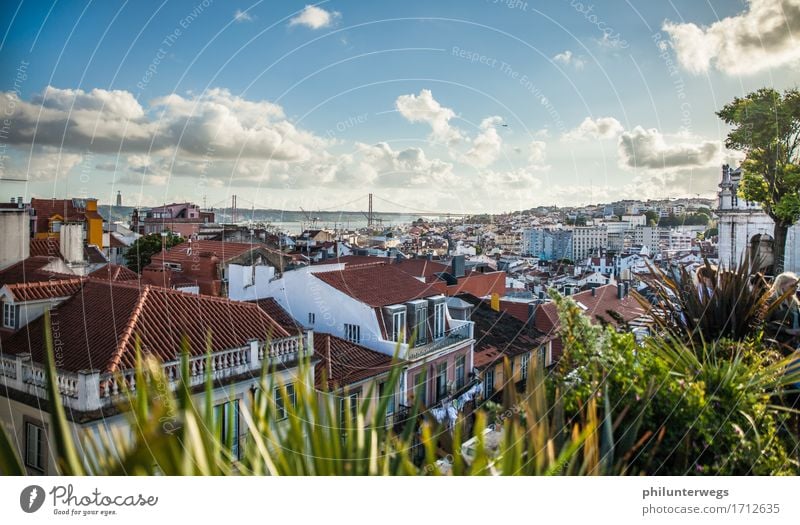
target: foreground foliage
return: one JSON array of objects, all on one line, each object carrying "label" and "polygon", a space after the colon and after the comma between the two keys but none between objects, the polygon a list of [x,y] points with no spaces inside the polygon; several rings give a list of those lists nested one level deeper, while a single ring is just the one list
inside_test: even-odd
[{"label": "foreground foliage", "polygon": [[[339,410],[339,396],[317,392],[307,380],[294,382],[294,405],[284,386],[275,384],[265,369],[247,403],[241,403],[241,417],[248,436],[240,443],[220,438],[222,421],[214,417],[214,384],[209,377],[200,394],[180,382],[174,392],[158,361],[137,355],[137,395],[128,397],[123,407],[131,430],[113,426],[74,437],[57,394],[52,357],[52,341],[48,338],[49,394],[54,399],[51,423],[54,432],[59,470],[62,474],[143,475],[546,475],[661,474],[798,474],[797,440],[788,423],[796,412],[785,403],[794,383],[800,382],[800,371],[786,373],[791,361],[765,352],[759,340],[725,340],[689,346],[671,336],[649,338],[640,346],[632,336],[591,324],[572,300],[553,294],[560,312],[565,354],[555,369],[546,372],[532,363],[525,395],[507,387],[503,405],[470,414],[472,426],[460,420],[452,430],[444,429],[428,418],[423,406],[413,406],[404,424],[387,426],[388,399],[382,399],[373,410],[364,402],[353,420],[345,416],[351,409]],[[24,470],[4,429],[0,439],[0,473],[23,474]],[[299,365],[299,377],[311,377],[309,362]],[[281,393],[285,415],[271,394],[276,386]],[[387,383],[397,385],[401,368],[395,367]],[[466,425],[475,429],[471,436],[463,435]],[[494,431],[484,432],[491,422]]]}]

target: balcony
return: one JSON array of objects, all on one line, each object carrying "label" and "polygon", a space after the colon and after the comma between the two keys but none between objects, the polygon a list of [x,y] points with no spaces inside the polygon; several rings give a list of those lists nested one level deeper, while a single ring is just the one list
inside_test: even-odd
[{"label": "balcony", "polygon": [[[426,356],[453,345],[473,338],[474,322],[467,321],[462,324],[455,326],[445,333],[443,337],[425,344],[408,348],[406,358],[407,360],[412,361]],[[457,321],[451,319],[451,323],[456,323]]]},{"label": "balcony", "polygon": [[[252,341],[248,346],[212,353],[208,364],[206,355],[189,358],[189,376],[187,383],[192,387],[203,385],[208,374],[216,381],[248,374],[258,377],[263,366],[290,365],[313,353],[313,343],[304,335],[273,340],[268,343],[261,341]],[[136,394],[136,379],[135,370],[127,369],[115,374],[103,373],[93,370],[74,372],[57,370],[56,381],[64,406],[79,411],[91,411],[111,407],[124,400],[126,391]],[[31,361],[28,353],[12,356],[0,356],[0,385],[44,399],[47,399],[47,382],[45,366]],[[180,359],[161,364],[169,383],[170,389],[175,391],[181,378],[181,366]]]}]

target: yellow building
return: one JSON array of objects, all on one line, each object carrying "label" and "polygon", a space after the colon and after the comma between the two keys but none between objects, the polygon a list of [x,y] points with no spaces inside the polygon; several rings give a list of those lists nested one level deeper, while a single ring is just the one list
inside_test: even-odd
[{"label": "yellow building", "polygon": [[60,238],[61,225],[67,222],[79,222],[84,223],[85,239],[88,244],[103,248],[103,219],[98,210],[97,199],[92,198],[82,199],[76,198],[72,199],[31,199],[31,207],[35,213],[34,239]]}]

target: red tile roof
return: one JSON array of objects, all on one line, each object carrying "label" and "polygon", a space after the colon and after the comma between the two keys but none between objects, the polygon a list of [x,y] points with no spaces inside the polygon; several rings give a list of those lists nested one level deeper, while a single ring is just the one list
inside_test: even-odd
[{"label": "red tile roof", "polygon": [[44,239],[31,239],[30,244],[30,257],[39,256],[45,256],[60,257],[60,249],[59,240],[54,238],[48,238]]},{"label": "red tile roof", "polygon": [[475,346],[474,366],[480,369],[502,360],[505,357],[512,358],[518,355],[531,352],[546,342],[550,338],[540,333],[506,310],[494,311],[488,303],[477,297],[467,294],[460,294],[459,298],[473,305],[474,309],[470,318],[475,324],[474,328]]},{"label": "red tile roof", "polygon": [[439,291],[398,269],[396,265],[378,265],[376,266],[363,266],[347,269],[327,272],[313,273],[312,275],[340,291],[372,307],[376,307],[402,303],[415,299],[438,295]]},{"label": "red tile roof", "polygon": [[529,318],[529,303],[533,301],[524,302],[501,300],[500,303],[500,311],[506,312],[510,315],[523,322],[528,322]]},{"label": "red tile roof", "polygon": [[[594,322],[602,321],[613,324],[617,322],[608,312],[614,312],[620,316],[623,321],[627,322],[644,315],[645,311],[635,298],[629,295],[620,300],[617,296],[617,285],[611,284],[594,288],[594,296],[591,289],[568,297],[580,304],[584,313]],[[552,303],[546,303],[537,308],[535,314],[535,325],[537,329],[545,333],[551,333],[557,331],[560,326],[556,305]]]},{"label": "red tile roof", "polygon": [[53,279],[60,279],[72,277],[72,276],[49,271],[44,269],[51,261],[50,257],[42,256],[34,256],[19,262],[0,271],[0,285],[30,282],[45,281]]},{"label": "red tile roof", "polygon": [[[318,389],[323,390],[340,388],[389,372],[392,367],[392,358],[341,338],[328,334],[314,333],[314,354],[320,360],[315,367],[315,384]],[[324,384],[323,377],[327,378],[327,385]]]},{"label": "red tile roof", "polygon": [[[58,331],[60,369],[71,371],[93,369],[108,372],[134,367],[136,338],[140,338],[143,352],[157,357],[163,361],[174,361],[180,356],[182,336],[189,338],[189,353],[195,357],[206,353],[206,335],[210,334],[211,351],[244,347],[252,339],[266,340],[268,333],[277,338],[292,336],[262,310],[253,304],[206,296],[189,294],[162,288],[109,282],[89,279],[79,292],[53,310],[53,332]],[[31,352],[33,362],[44,362],[43,328],[45,319],[40,317],[3,342],[2,353],[9,354]]]},{"label": "red tile roof", "polygon": [[302,326],[273,298],[266,298],[248,301],[249,302],[255,304],[264,311],[278,323],[288,332],[293,334],[302,331]]},{"label": "red tile roof", "polygon": [[88,277],[92,277],[105,280],[118,281],[138,281],[139,275],[135,272],[125,267],[110,263],[90,273]]},{"label": "red tile roof", "polygon": [[396,262],[397,267],[406,273],[415,277],[433,277],[435,273],[448,272],[450,268],[449,265],[436,261],[429,261],[426,259],[409,259]]},{"label": "red tile roof", "polygon": [[53,280],[49,280],[33,282],[9,284],[4,287],[12,294],[15,302],[35,301],[39,300],[70,297],[81,288],[82,278],[71,278],[73,279]]},{"label": "red tile roof", "polygon": [[[391,263],[391,259],[385,257],[358,255],[348,255],[335,258],[330,258],[318,261],[314,264],[320,265],[325,264],[334,264],[339,263],[344,264],[349,268],[364,265],[383,265]],[[303,253],[303,250],[299,250],[299,253]]]},{"label": "red tile roof", "polygon": [[70,220],[75,221],[82,221],[88,218],[103,218],[96,212],[90,212],[75,206],[75,201],[81,199],[39,199],[33,198],[31,201],[31,207],[36,211],[36,231],[41,233],[49,231],[49,219],[55,215],[59,215],[66,221]]},{"label": "red tile roof", "polygon": [[262,248],[267,248],[263,245],[258,243],[241,243],[221,241],[203,241],[187,241],[158,253],[152,257],[153,262],[160,261],[165,261],[177,263],[190,263],[200,254],[216,255],[223,262],[238,257],[255,249]]}]

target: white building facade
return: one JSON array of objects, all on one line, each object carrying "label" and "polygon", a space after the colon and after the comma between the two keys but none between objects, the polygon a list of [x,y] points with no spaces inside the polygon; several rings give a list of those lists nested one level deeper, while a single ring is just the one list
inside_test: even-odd
[{"label": "white building facade", "polygon": [[[718,239],[719,262],[722,267],[732,268],[737,266],[747,251],[756,248],[768,260],[771,254],[774,229],[774,222],[761,208],[758,203],[747,201],[738,196],[738,187],[742,177],[741,168],[734,169],[725,164],[722,168],[722,179],[720,185],[718,208],[716,212],[719,217],[718,228]],[[800,243],[798,225],[794,224],[788,231],[785,252],[784,270],[796,272],[800,271]]]}]

